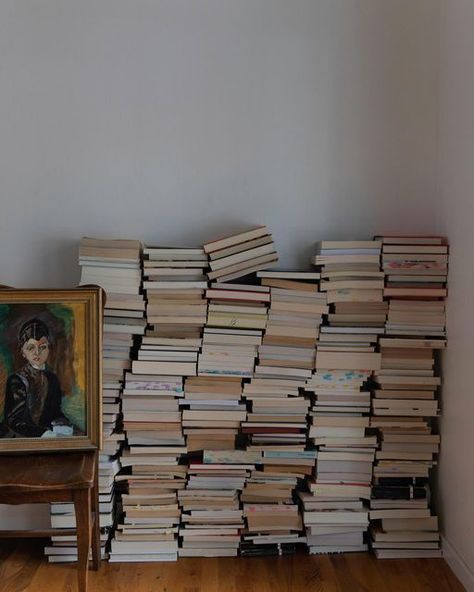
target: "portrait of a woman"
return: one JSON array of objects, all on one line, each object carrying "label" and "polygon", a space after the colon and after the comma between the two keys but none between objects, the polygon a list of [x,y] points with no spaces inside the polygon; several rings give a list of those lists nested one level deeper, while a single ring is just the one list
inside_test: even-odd
[{"label": "portrait of a woman", "polygon": [[10,433],[8,437],[18,437],[22,438],[70,436],[77,431],[71,423],[63,413],[61,405],[63,395],[58,377],[47,365],[48,358],[53,345],[51,336],[47,326],[43,321],[37,318],[32,318],[21,326],[18,336],[18,349],[25,364],[7,378],[4,407],[4,422]]}]

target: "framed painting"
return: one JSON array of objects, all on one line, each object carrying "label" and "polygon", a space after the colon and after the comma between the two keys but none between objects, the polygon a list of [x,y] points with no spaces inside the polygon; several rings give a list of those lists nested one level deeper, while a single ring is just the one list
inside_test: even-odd
[{"label": "framed painting", "polygon": [[96,286],[66,290],[28,290],[0,289],[0,452],[85,450],[101,447],[101,374],[102,330],[102,290]]}]

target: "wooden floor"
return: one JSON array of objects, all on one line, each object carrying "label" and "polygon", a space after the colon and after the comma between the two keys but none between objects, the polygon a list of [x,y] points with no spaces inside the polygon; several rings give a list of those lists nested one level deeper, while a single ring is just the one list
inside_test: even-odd
[{"label": "wooden floor", "polygon": [[[324,556],[298,555],[278,558],[182,559],[174,563],[152,564],[111,564],[103,562],[100,572],[89,572],[89,592],[440,592],[461,592],[465,590],[442,559],[401,560],[377,560],[369,554],[355,554]],[[76,575],[74,565],[51,565],[46,563],[42,555],[42,545],[34,541],[0,541],[0,592],[76,592]]]}]

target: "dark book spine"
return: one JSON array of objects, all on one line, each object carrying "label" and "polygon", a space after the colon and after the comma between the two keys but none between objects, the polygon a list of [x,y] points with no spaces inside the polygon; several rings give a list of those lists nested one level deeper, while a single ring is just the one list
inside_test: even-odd
[{"label": "dark book spine", "polygon": [[420,487],[424,486],[428,484],[428,478],[424,477],[379,477],[376,482],[377,485],[384,486],[407,486]]},{"label": "dark book spine", "polygon": [[372,488],[372,497],[376,499],[399,499],[403,500],[418,499],[426,499],[427,495],[427,489],[424,487],[402,486],[393,486],[377,485]]}]

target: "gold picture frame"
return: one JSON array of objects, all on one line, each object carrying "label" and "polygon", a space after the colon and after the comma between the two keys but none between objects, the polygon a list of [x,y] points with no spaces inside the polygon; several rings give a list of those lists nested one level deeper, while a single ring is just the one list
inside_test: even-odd
[{"label": "gold picture frame", "polygon": [[102,405],[102,289],[89,286],[81,288],[52,290],[0,289],[0,453],[82,450],[100,449],[102,445],[101,409]]}]

